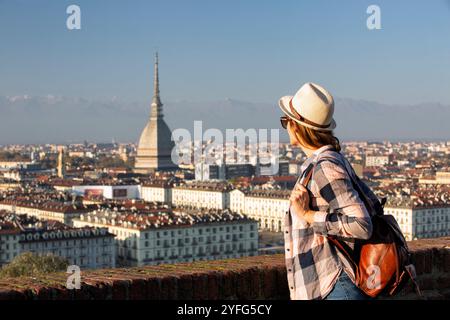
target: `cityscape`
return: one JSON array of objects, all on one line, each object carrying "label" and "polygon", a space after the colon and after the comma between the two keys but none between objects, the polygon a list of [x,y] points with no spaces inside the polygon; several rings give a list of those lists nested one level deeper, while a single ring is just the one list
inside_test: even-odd
[{"label": "cityscape", "polygon": [[[291,147],[288,143],[280,143],[278,154],[269,154],[278,161],[278,172],[273,176],[259,159],[260,154],[252,155],[249,147],[241,151],[235,143],[225,142],[226,148],[243,153],[243,161],[204,161],[174,164],[170,156],[175,145],[171,138],[171,132],[164,120],[159,88],[158,57],[156,53],[154,67],[154,88],[148,123],[142,131],[138,144],[84,142],[80,144],[56,145],[5,145],[0,152],[0,241],[1,247],[0,264],[5,265],[24,252],[51,254],[65,258],[71,264],[87,269],[151,265],[231,258],[283,252],[283,218],[289,206],[289,194],[298,178],[305,155],[300,149]],[[424,142],[349,142],[343,142],[343,152],[349,160],[358,176],[381,198],[386,196],[385,213],[394,215],[407,240],[450,236],[450,141]],[[183,146],[182,152],[187,153],[186,148],[194,148],[194,143]],[[208,148],[208,142],[202,141],[201,150]]]}]

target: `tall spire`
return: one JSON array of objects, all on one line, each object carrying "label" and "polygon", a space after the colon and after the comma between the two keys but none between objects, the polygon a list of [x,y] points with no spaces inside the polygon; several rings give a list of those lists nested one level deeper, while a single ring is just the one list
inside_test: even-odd
[{"label": "tall spire", "polygon": [[155,55],[154,73],[154,97],[159,97],[159,82],[158,65],[158,52],[156,52]]},{"label": "tall spire", "polygon": [[155,55],[154,72],[154,92],[151,106],[151,110],[150,117],[153,118],[160,118],[163,116],[162,111],[162,106],[163,106],[160,99],[159,84],[159,69],[158,71],[159,65],[158,67],[159,61],[158,54],[156,51]]}]

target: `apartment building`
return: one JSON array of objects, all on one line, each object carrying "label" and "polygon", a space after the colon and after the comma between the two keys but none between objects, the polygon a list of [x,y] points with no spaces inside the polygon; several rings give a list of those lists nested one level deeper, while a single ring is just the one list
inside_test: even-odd
[{"label": "apartment building", "polygon": [[225,209],[229,207],[229,192],[232,188],[231,184],[218,182],[202,182],[195,181],[191,182],[187,182],[177,185],[172,188],[172,203],[176,206],[190,206],[198,208],[219,209]]},{"label": "apartment building", "polygon": [[190,211],[182,209],[176,209],[179,211],[162,210],[156,213],[121,212],[107,209],[103,209],[85,214],[74,220],[74,226],[83,227],[87,226],[94,227],[108,228],[109,232],[115,235],[117,263],[122,266],[137,266],[200,260],[221,259],[256,255],[258,250],[258,222],[241,214],[227,210],[212,209],[200,211]]},{"label": "apartment building", "polygon": [[48,223],[22,215],[17,215],[7,212],[0,212],[0,265],[8,263],[21,253],[26,252],[30,252],[44,255],[48,253],[67,259],[70,265],[77,265],[82,269],[109,268],[115,267],[115,254],[114,235],[108,232],[107,228],[97,228],[87,227],[75,229],[63,224],[54,222]]},{"label": "apartment building", "polygon": [[237,212],[242,213],[258,221],[259,228],[262,230],[267,230],[277,232],[281,232],[283,227],[285,214],[289,207],[289,198],[291,191],[286,189],[278,190],[266,190],[262,189],[244,190],[235,189],[230,192],[230,209]]},{"label": "apartment building", "polygon": [[72,225],[72,219],[79,217],[80,214],[94,210],[93,207],[80,204],[71,203],[71,204],[55,201],[35,202],[28,200],[21,200],[5,199],[0,201],[0,210],[4,210],[14,212],[18,214],[25,214],[29,216],[33,216],[39,219],[54,220],[68,225]]},{"label": "apartment building", "polygon": [[141,198],[146,201],[150,202],[154,201],[156,202],[160,202],[169,204],[172,203],[172,188],[173,184],[171,184],[165,181],[155,181],[151,182],[147,182],[142,184],[141,189]]},{"label": "apartment building", "polygon": [[446,236],[450,235],[450,203],[441,201],[435,199],[427,201],[409,197],[399,197],[389,199],[385,206],[385,213],[393,215],[396,219],[407,240],[411,240],[425,238],[432,238]]}]

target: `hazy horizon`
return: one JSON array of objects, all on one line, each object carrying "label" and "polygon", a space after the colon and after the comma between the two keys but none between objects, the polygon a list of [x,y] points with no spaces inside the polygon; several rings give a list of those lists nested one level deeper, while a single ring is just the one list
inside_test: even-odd
[{"label": "hazy horizon", "polygon": [[[8,97],[0,96],[0,113],[4,116],[0,117],[0,144],[23,144],[72,143],[85,141],[108,142],[112,141],[136,143],[150,113],[150,101],[125,101],[116,97],[108,100],[53,96],[24,96]],[[371,101],[335,97],[335,116],[337,123],[335,134],[343,141],[448,141],[450,136],[450,129],[445,120],[450,119],[450,105],[443,105],[439,103],[427,103],[412,105],[387,105]],[[209,128],[217,128],[225,134],[225,129],[250,128],[280,129],[280,141],[287,141],[287,136],[279,124],[280,111],[276,103],[261,102],[256,103],[234,99],[193,101],[189,100],[165,101],[163,92],[161,92],[164,117],[171,130],[184,127],[192,133],[194,121],[201,120],[203,131]],[[431,111],[425,118],[426,111]]]}]

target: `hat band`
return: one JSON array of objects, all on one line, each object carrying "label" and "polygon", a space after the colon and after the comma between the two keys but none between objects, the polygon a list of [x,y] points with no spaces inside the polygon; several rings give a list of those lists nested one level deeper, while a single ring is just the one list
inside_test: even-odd
[{"label": "hat band", "polygon": [[296,120],[299,120],[305,123],[316,127],[323,128],[327,128],[330,126],[331,122],[327,125],[321,125],[313,122],[305,118],[298,113],[293,107],[292,102],[292,98],[289,102],[289,106],[291,111],[298,119]]}]

